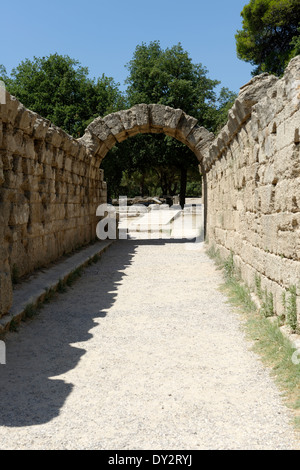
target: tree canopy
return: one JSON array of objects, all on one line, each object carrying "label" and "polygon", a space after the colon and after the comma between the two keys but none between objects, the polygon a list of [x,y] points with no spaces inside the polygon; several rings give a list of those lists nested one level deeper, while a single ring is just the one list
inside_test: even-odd
[{"label": "tree canopy", "polygon": [[88,77],[88,68],[81,66],[79,62],[67,56],[53,54],[48,57],[36,58],[32,60],[27,59],[13,69],[9,78],[3,66],[0,69],[0,75],[4,80],[8,91],[15,96],[28,108],[43,116],[75,137],[81,136],[89,122],[100,115],[104,115],[122,108],[125,101],[114,80],[103,75],[95,81]]},{"label": "tree canopy", "polygon": [[[164,50],[158,41],[153,41],[148,44],[143,43],[135,48],[132,60],[127,64],[128,75],[126,92],[122,93],[113,79],[104,75],[97,79],[90,79],[88,68],[66,55],[52,54],[47,57],[27,59],[20,63],[8,76],[4,67],[0,65],[0,79],[4,80],[8,91],[15,96],[28,108],[43,116],[75,137],[82,136],[87,125],[95,118],[141,103],[158,103],[181,109],[198,120],[199,124],[212,131],[218,130],[227,118],[227,112],[237,95],[222,87],[218,97],[215,89],[220,82],[209,78],[207,69],[201,64],[194,64],[180,43]],[[198,161],[190,149],[176,140],[162,135],[140,135],[122,142],[111,150],[112,155],[105,158],[102,165],[104,169],[110,195],[118,196],[123,189],[138,191],[142,194],[152,191],[170,195],[180,192],[184,204],[188,175],[192,175],[193,180],[200,191]]]},{"label": "tree canopy", "polygon": [[283,74],[285,68],[290,59],[300,53],[300,41],[299,37],[300,19],[300,4],[299,0],[250,0],[241,13],[243,20],[242,24],[243,28],[237,32],[236,37],[237,54],[239,58],[248,62],[255,66],[253,73],[254,75],[264,72],[272,73],[279,76]]},{"label": "tree canopy", "polygon": [[[183,49],[180,43],[170,48],[162,49],[159,41],[153,41],[148,44],[144,43],[136,47],[132,60],[126,66],[129,72],[126,82],[128,86],[126,93],[129,107],[139,103],[157,103],[181,109],[188,114],[198,119],[199,124],[213,131],[221,125],[223,119],[227,120],[227,111],[228,101],[232,104],[236,95],[223,88],[218,99],[214,88],[220,83],[207,77],[208,72],[202,64],[193,64],[188,52]],[[113,150],[115,157],[118,153],[127,154],[128,170],[135,176],[140,183],[141,191],[145,189],[145,182],[149,174],[154,172],[160,184],[161,192],[171,194],[180,190],[182,206],[184,203],[188,172],[195,174],[195,168],[198,172],[198,163],[196,157],[189,148],[172,138],[161,135],[150,136],[142,135],[118,145],[117,149]],[[108,159],[103,161],[103,166],[107,174],[110,164]],[[121,157],[116,160],[123,161]],[[121,175],[116,170],[115,174]]]}]

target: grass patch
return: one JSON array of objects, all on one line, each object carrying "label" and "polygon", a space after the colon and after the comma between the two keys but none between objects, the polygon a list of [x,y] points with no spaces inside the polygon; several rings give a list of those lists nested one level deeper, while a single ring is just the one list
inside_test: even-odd
[{"label": "grass patch", "polygon": [[25,319],[26,318],[30,319],[33,318],[38,312],[38,307],[36,305],[32,304],[28,304],[25,309],[24,312]]},{"label": "grass patch", "polygon": [[18,330],[18,322],[13,318],[10,323],[9,326],[9,331],[12,332],[17,332]]},{"label": "grass patch", "polygon": [[55,294],[55,290],[52,288],[48,288],[50,289],[46,289],[46,291],[43,301],[43,303],[49,303],[51,301]]},{"label": "grass patch", "polygon": [[265,292],[265,296],[264,301],[262,305],[261,312],[266,318],[271,317],[274,315],[274,306],[273,295],[274,294]]},{"label": "grass patch", "polygon": [[[272,322],[269,317],[274,314],[273,301],[273,296],[267,293],[264,297],[260,286],[260,281],[258,277],[254,280],[257,293],[265,300],[260,310],[252,300],[251,295],[251,290],[243,284],[234,266],[232,253],[227,260],[222,260],[217,250],[213,248],[206,251],[210,257],[215,260],[218,267],[223,269],[224,279],[224,283],[221,288],[228,298],[229,302],[238,309],[244,320],[243,324],[248,338],[253,341],[253,349],[262,358],[262,362],[271,369],[271,374],[282,393],[287,406],[294,411],[295,418],[294,423],[297,430],[300,431],[300,364],[293,364],[292,357],[296,349],[292,344],[287,337],[283,335],[280,329],[282,319],[273,316]],[[296,292],[294,287],[289,290],[289,297],[286,302],[287,314],[292,318],[291,322],[295,320],[295,304]]]},{"label": "grass patch", "polygon": [[67,289],[66,286],[65,282],[61,279],[60,278],[56,289],[58,291],[56,292],[62,293],[66,292]]},{"label": "grass patch", "polygon": [[286,301],[286,317],[287,323],[293,332],[296,332],[298,326],[297,323],[297,307],[296,298],[297,300],[296,291],[296,286],[292,285],[288,290],[289,295],[287,300]]},{"label": "grass patch", "polygon": [[66,280],[66,284],[67,286],[71,286],[78,278],[82,276],[83,270],[83,268],[79,267],[70,273]]}]

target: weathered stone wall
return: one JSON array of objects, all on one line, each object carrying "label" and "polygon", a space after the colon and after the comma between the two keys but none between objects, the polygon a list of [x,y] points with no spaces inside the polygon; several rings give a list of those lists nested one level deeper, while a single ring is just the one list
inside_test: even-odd
[{"label": "weathered stone wall", "polygon": [[205,129],[197,125],[197,120],[187,115],[181,110],[175,110],[166,106],[139,104],[130,109],[95,119],[88,127],[83,137],[75,140],[60,129],[54,126],[47,120],[28,110],[15,98],[6,93],[6,103],[0,105],[0,294],[0,317],[7,313],[12,303],[12,278],[29,273],[54,261],[62,255],[95,239],[97,222],[96,211],[99,204],[106,202],[106,184],[103,179],[103,171],[99,169],[101,161],[111,148],[117,143],[139,133],[164,133],[172,136],[185,143],[194,151],[197,158],[201,163],[202,155],[200,149],[205,148],[215,137]]},{"label": "weathered stone wall", "polygon": [[273,294],[275,311],[280,315],[283,311],[282,294],[294,284],[297,288],[298,313],[300,310],[300,55],[291,61],[283,78],[279,79],[265,74],[255,78],[242,88],[234,106],[230,112],[228,122],[205,155],[203,160],[207,181],[207,232],[209,244],[214,244],[221,251],[221,255],[227,257],[232,251],[235,263],[241,270],[242,277],[249,286],[255,286],[255,277],[261,280],[262,290]]},{"label": "weathered stone wall", "polygon": [[8,311],[12,302],[12,289],[11,276],[26,274],[95,239],[96,233],[96,207],[106,201],[106,187],[100,165],[102,159],[116,143],[139,133],[165,133],[183,142],[192,149],[199,161],[205,185],[205,216],[209,243],[217,246],[224,257],[233,252],[236,265],[240,267],[242,277],[250,286],[254,285],[256,276],[260,278],[262,290],[273,294],[276,313],[282,313],[282,293],[292,286],[297,286],[298,308],[300,313],[300,61],[300,57],[292,60],[282,80],[267,74],[256,77],[241,89],[239,96],[229,114],[227,123],[216,139],[193,118],[182,111],[159,105],[139,104],[128,110],[118,112],[92,122],[81,139],[75,140],[47,120],[28,110],[12,96],[6,93],[6,104],[0,105],[0,317]]},{"label": "weathered stone wall", "polygon": [[21,276],[45,265],[77,247],[96,239],[96,209],[99,204],[106,201],[106,188],[102,172],[99,168],[99,158],[81,142],[75,140],[60,129],[53,126],[49,121],[26,109],[18,100],[6,93],[6,104],[0,105],[0,316],[6,313],[11,306],[12,298],[11,276]]}]

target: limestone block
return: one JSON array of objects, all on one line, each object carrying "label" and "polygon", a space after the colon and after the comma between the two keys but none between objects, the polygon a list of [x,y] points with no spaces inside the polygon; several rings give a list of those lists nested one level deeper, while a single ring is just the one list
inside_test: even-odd
[{"label": "limestone block", "polygon": [[6,104],[1,105],[1,114],[3,122],[10,123],[14,123],[16,117],[18,112],[18,108],[20,103],[15,97],[6,92]]},{"label": "limestone block", "polygon": [[79,142],[69,135],[65,133],[64,138],[61,144],[61,148],[65,153],[70,154],[72,157],[76,157],[78,154],[80,150],[80,146]]},{"label": "limestone block", "polygon": [[111,132],[117,141],[120,142],[124,141],[128,136],[121,120],[120,115],[119,113],[113,113],[103,118],[104,121],[111,131]]},{"label": "limestone block", "polygon": [[251,108],[244,102],[243,102],[238,98],[237,98],[234,103],[233,107],[233,111],[239,123],[243,123],[251,114]]},{"label": "limestone block", "polygon": [[68,156],[66,156],[64,162],[64,170],[69,172],[73,171],[72,170],[73,159]]},{"label": "limestone block", "polygon": [[285,258],[281,258],[280,280],[280,284],[281,284],[287,289],[294,285],[298,286],[299,282],[300,274],[300,262]]},{"label": "limestone block", "polygon": [[256,76],[250,80],[247,84],[240,88],[240,92],[239,93],[238,98],[242,105],[248,109],[255,105],[257,102],[264,98],[266,94],[276,83],[278,79],[274,76],[270,75],[264,72],[263,74]]},{"label": "limestone block", "polygon": [[295,259],[297,259],[297,235],[299,238],[299,230],[298,232],[288,231],[280,231],[280,229],[277,233],[277,254],[286,258]]},{"label": "limestone block", "polygon": [[237,116],[234,112],[233,107],[232,109],[228,111],[228,121],[227,123],[228,129],[231,135],[231,137],[235,135],[237,132],[240,126],[240,122]]},{"label": "limestone block", "polygon": [[34,126],[35,122],[38,117],[38,115],[32,111],[28,110],[20,103],[18,107],[18,109],[14,124],[14,126],[19,128],[23,130],[26,134],[32,135],[34,130]]},{"label": "limestone block", "polygon": [[300,110],[287,120],[284,121],[277,126],[277,130],[278,148],[279,150],[284,148],[290,145],[295,143],[295,130],[299,129],[300,125]]},{"label": "limestone block", "polygon": [[50,125],[51,124],[49,120],[45,119],[42,118],[38,116],[35,121],[33,125],[33,134],[34,138],[38,140],[42,140],[45,139],[48,129]]},{"label": "limestone block", "polygon": [[20,225],[27,224],[29,219],[30,207],[28,203],[26,203],[21,206],[14,204],[12,204],[11,209],[9,223],[11,225]]},{"label": "limestone block", "polygon": [[286,179],[279,181],[275,188],[274,206],[274,210],[279,211],[299,212],[300,208],[300,198],[299,189],[300,179],[299,177],[292,180]]},{"label": "limestone block", "polygon": [[199,150],[209,143],[211,142],[214,137],[214,135],[203,127],[197,126],[195,126],[187,137],[186,140],[187,145],[193,150],[197,147]]},{"label": "limestone block", "polygon": [[193,129],[197,124],[198,120],[188,115],[184,113],[183,113],[178,124],[176,131],[175,137],[179,140],[185,143],[189,134],[191,133]]},{"label": "limestone block", "polygon": [[165,122],[163,130],[168,135],[175,137],[177,127],[183,113],[184,112],[180,109],[174,109],[166,106],[165,109],[165,113],[164,118]]},{"label": "limestone block", "polygon": [[120,111],[119,116],[124,128],[129,136],[133,136],[139,133],[139,132],[137,124],[136,116],[135,112],[131,109],[128,110]]},{"label": "limestone block", "polygon": [[116,138],[115,138],[110,129],[105,122],[100,116],[99,118],[97,118],[89,125],[87,129],[90,133],[95,135],[105,146],[108,150],[117,142]]},{"label": "limestone block", "polygon": [[6,150],[10,153],[20,154],[20,155],[24,154],[23,143],[24,143],[23,138],[23,134],[21,130],[15,130],[14,132],[10,132],[6,134],[5,139],[6,140],[5,144]]},{"label": "limestone block", "polygon": [[52,124],[48,127],[47,132],[45,138],[46,142],[48,142],[55,147],[59,147],[64,144],[63,143],[68,135],[63,130],[56,126],[51,123]]},{"label": "limestone block", "polygon": [[148,132],[150,131],[149,112],[148,106],[145,104],[138,104],[140,105],[136,105],[132,108],[131,108],[136,115],[136,121],[137,125],[139,128],[139,132],[144,132],[142,133]]},{"label": "limestone block", "polygon": [[141,132],[150,132],[149,113],[148,107],[145,103],[140,105],[137,105],[129,109],[130,110],[121,111],[118,113],[124,128],[129,136],[133,136]]},{"label": "limestone block", "polygon": [[152,104],[148,105],[149,113],[149,117],[151,132],[155,132],[158,128],[159,129],[161,133],[162,131],[165,126],[165,106],[156,104],[155,105]]}]

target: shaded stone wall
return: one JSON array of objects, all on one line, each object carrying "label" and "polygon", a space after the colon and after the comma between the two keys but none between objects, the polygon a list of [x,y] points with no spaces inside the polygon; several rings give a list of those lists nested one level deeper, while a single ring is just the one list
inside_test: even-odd
[{"label": "shaded stone wall", "polygon": [[282,80],[263,74],[255,78],[242,88],[234,106],[230,111],[228,123],[220,133],[204,156],[203,165],[207,173],[207,233],[209,244],[214,245],[220,250],[224,258],[233,253],[235,264],[240,268],[243,279],[252,288],[255,284],[255,279],[260,280],[262,290],[273,295],[275,312],[280,315],[283,311],[282,294],[293,285],[297,287],[298,312],[300,312],[300,55],[291,61]]},{"label": "shaded stone wall", "polygon": [[0,303],[0,317],[7,313],[12,303],[12,278],[29,273],[54,261],[64,254],[95,239],[97,222],[96,211],[99,204],[106,202],[107,197],[106,186],[100,166],[102,159],[115,144],[139,133],[165,133],[183,142],[191,148],[201,164],[202,158],[201,149],[207,147],[214,137],[209,131],[197,125],[197,120],[180,110],[175,110],[167,106],[139,104],[130,109],[95,119],[88,127],[83,137],[75,140],[60,129],[54,126],[47,120],[28,110],[15,98],[6,93],[6,104],[0,105]]},{"label": "shaded stone wall", "polygon": [[99,168],[99,158],[82,143],[77,141],[58,128],[52,125],[49,121],[26,109],[18,100],[6,93],[6,103],[0,106],[0,316],[7,312],[11,305],[12,299],[11,276],[21,276],[45,265],[77,247],[96,239],[96,209],[99,204],[106,201],[106,188],[102,172]]},{"label": "shaded stone wall", "polygon": [[275,310],[279,315],[283,311],[282,294],[293,285],[297,286],[298,308],[300,313],[300,58],[291,61],[285,75],[281,80],[267,74],[256,77],[243,87],[228,117],[228,122],[216,138],[183,111],[160,105],[137,105],[130,109],[95,119],[88,127],[83,137],[76,140],[38,115],[28,110],[15,98],[6,93],[6,104],[0,105],[0,316],[8,312],[12,302],[12,276],[26,274],[95,239],[96,235],[96,207],[106,201],[106,186],[100,166],[101,161],[115,144],[139,133],[165,133],[185,143],[195,154],[199,162],[205,186],[204,198],[206,227],[209,243],[219,248],[223,257],[233,253],[235,262],[240,268],[243,279],[251,286],[260,278],[262,290],[273,294]]}]

